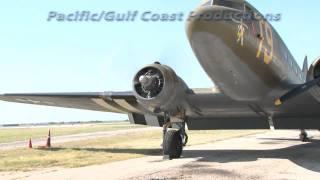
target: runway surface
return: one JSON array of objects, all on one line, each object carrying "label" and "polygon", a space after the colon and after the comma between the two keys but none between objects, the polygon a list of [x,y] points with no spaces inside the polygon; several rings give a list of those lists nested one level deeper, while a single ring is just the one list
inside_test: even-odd
[{"label": "runway surface", "polygon": [[175,160],[162,160],[162,156],[152,156],[100,165],[70,169],[57,168],[40,170],[31,172],[22,172],[0,173],[1,179],[69,179],[153,179],[252,179],[320,179],[320,132],[316,131],[309,132],[313,137],[312,141],[306,143],[300,142],[297,138],[299,131],[270,131],[270,132],[243,137],[224,140],[202,145],[193,146],[185,148],[183,158]]}]

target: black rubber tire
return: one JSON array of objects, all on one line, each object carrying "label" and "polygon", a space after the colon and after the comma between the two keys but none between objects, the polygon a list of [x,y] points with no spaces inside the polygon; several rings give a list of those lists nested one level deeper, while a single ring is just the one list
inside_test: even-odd
[{"label": "black rubber tire", "polygon": [[170,160],[171,159],[180,158],[180,157],[182,153],[183,146],[182,142],[182,138],[179,131],[175,130],[168,130],[165,134],[163,145],[163,153],[164,155],[168,155]]},{"label": "black rubber tire", "polygon": [[299,139],[303,142],[308,142],[309,140],[307,133],[302,133],[299,135]]}]

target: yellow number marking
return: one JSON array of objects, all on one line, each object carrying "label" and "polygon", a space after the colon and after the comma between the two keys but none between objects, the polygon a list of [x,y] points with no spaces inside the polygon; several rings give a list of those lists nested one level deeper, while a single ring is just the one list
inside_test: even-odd
[{"label": "yellow number marking", "polygon": [[238,44],[240,41],[241,46],[243,46],[244,42],[244,38],[245,28],[242,22],[240,22],[242,23],[238,25],[237,40]]},{"label": "yellow number marking", "polygon": [[[260,21],[259,26],[260,24],[260,40],[258,50],[256,57],[259,58],[260,58],[262,50],[264,53],[264,62],[265,64],[269,64],[272,60],[273,56],[273,37],[272,30],[269,24],[263,21]],[[265,38],[264,36],[265,34]],[[265,43],[267,44],[264,44]]]},{"label": "yellow number marking", "polygon": [[260,28],[260,32],[259,36],[260,40],[258,50],[256,57],[259,58],[260,58],[262,47],[264,39],[263,34],[263,23],[265,22],[261,21],[259,23]]}]

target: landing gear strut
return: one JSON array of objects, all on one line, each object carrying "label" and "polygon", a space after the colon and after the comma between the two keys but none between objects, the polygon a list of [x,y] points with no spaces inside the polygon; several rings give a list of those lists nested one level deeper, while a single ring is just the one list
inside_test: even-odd
[{"label": "landing gear strut", "polygon": [[188,137],[185,131],[185,122],[170,122],[170,116],[166,113],[164,118],[163,133],[163,151],[164,159],[169,159],[180,158],[183,148],[187,143],[188,139]]},{"label": "landing gear strut", "polygon": [[303,129],[301,129],[300,132],[299,138],[302,142],[306,142],[309,141],[308,135],[306,131]]}]

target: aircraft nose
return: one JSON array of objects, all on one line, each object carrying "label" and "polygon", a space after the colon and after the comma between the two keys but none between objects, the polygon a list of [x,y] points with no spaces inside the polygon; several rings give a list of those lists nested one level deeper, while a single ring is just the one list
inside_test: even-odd
[{"label": "aircraft nose", "polygon": [[[234,99],[239,100],[255,100],[259,98],[261,94],[257,93],[257,89],[248,88],[248,84],[242,82],[249,82],[252,84],[256,81],[258,85],[254,87],[261,87],[259,80],[255,79],[256,75],[248,67],[249,58],[242,58],[243,55],[247,56],[244,51],[251,53],[241,45],[241,37],[244,43],[248,43],[245,40],[245,36],[239,36],[239,25],[242,23],[231,17],[225,19],[205,18],[209,14],[241,12],[240,10],[219,6],[207,6],[196,9],[195,12],[197,18],[189,18],[186,28],[190,44],[198,60],[203,68],[216,85],[221,88],[225,94]],[[240,88],[243,91],[239,91]]]},{"label": "aircraft nose", "polygon": [[229,36],[230,38],[230,33],[233,33],[237,31],[235,24],[237,24],[235,19],[234,18],[235,13],[241,12],[238,10],[222,6],[217,6],[207,5],[205,6],[201,6],[199,7],[191,13],[188,19],[186,25],[186,29],[189,40],[190,38],[191,40],[193,35],[199,32],[204,33],[209,33],[220,37]]}]

